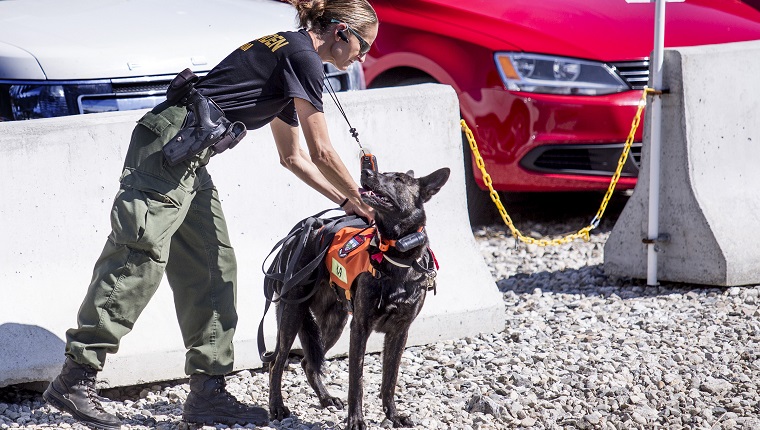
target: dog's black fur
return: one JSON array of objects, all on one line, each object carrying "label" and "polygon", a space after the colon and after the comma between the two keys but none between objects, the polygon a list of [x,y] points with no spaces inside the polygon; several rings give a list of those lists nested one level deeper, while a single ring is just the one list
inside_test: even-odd
[{"label": "dog's black fur", "polygon": [[[347,429],[366,429],[363,414],[363,366],[367,340],[373,330],[385,333],[383,353],[383,371],[381,391],[382,404],[386,417],[397,427],[410,427],[414,425],[410,418],[399,416],[394,401],[394,396],[400,362],[410,326],[422,308],[431,279],[424,273],[411,269],[398,267],[384,260],[378,268],[381,274],[378,279],[366,272],[358,276],[351,289],[353,312],[350,333],[348,409]],[[281,391],[282,375],[288,355],[297,334],[302,343],[304,357],[301,363],[309,383],[316,393],[323,407],[333,406],[343,408],[343,402],[329,393],[322,382],[321,371],[326,352],[337,342],[348,319],[348,313],[345,306],[329,283],[327,272],[316,284],[293,288],[291,297],[304,297],[313,287],[319,290],[308,300],[299,304],[283,302],[278,303],[278,354],[270,366],[269,410],[271,419],[281,420],[291,414],[284,404]],[[427,222],[423,206],[447,182],[450,172],[449,168],[443,168],[417,180],[411,171],[406,173],[378,173],[368,170],[362,171],[361,184],[366,191],[362,197],[364,202],[376,210],[375,222],[382,238],[396,240],[416,231]],[[423,245],[402,253],[392,247],[386,253],[389,257],[400,260],[416,260],[427,253],[427,238]]]}]

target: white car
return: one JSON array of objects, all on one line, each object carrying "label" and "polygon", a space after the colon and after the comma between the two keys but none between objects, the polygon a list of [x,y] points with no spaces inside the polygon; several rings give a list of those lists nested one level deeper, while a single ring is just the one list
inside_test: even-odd
[{"label": "white car", "polygon": [[[288,4],[270,0],[0,0],[0,121],[7,121],[79,114],[149,108],[161,102],[169,82],[178,72],[188,68],[202,76],[240,45],[264,35],[296,28],[295,9]],[[325,62],[325,72],[336,91],[365,88],[361,65],[356,64],[344,73]]]}]

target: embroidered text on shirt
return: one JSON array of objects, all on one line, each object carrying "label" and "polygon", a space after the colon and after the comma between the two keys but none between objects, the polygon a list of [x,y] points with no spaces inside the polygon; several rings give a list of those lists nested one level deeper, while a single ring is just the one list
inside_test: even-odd
[{"label": "embroidered text on shirt", "polygon": [[270,48],[274,52],[285,45],[289,44],[286,38],[281,35],[277,34],[272,34],[274,35],[265,36],[257,40],[259,42]]}]

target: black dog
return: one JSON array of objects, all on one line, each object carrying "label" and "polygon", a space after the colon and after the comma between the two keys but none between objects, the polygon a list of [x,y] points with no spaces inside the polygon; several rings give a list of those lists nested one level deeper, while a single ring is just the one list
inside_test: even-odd
[{"label": "black dog", "polygon": [[[350,301],[353,311],[350,334],[348,410],[347,429],[366,429],[363,414],[363,366],[367,340],[373,330],[385,333],[383,353],[382,403],[385,414],[395,427],[410,427],[414,425],[410,419],[399,415],[393,400],[400,362],[407,339],[409,327],[422,308],[428,289],[434,285],[434,272],[428,264],[433,258],[429,250],[426,235],[416,235],[417,245],[403,253],[393,246],[385,250],[375,267],[375,275],[365,272],[359,275],[350,287]],[[313,292],[309,299],[300,303],[280,301],[277,308],[278,326],[277,354],[270,366],[269,410],[271,419],[281,420],[291,414],[284,404],[281,389],[282,375],[288,355],[297,334],[303,348],[304,357],[301,363],[309,383],[316,393],[323,407],[333,406],[343,409],[343,403],[327,391],[321,378],[325,354],[338,340],[348,320],[347,301],[330,285],[329,275],[316,280],[316,284],[300,286],[292,290],[292,297],[304,297]],[[413,177],[413,173],[377,173],[370,170],[362,171],[361,184],[365,191],[362,196],[363,201],[374,209],[377,232],[384,242],[397,240],[421,231],[426,222],[423,204],[439,191],[448,179],[451,170],[444,168],[418,179]],[[371,245],[368,252],[379,252],[375,245]],[[312,234],[307,241],[315,241],[316,235]]]}]

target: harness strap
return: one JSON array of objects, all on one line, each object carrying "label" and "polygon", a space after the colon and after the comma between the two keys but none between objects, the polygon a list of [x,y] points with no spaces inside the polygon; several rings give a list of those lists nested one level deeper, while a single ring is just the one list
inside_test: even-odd
[{"label": "harness strap", "polygon": [[403,268],[410,268],[413,266],[405,264],[404,264],[392,259],[385,254],[383,254],[383,258],[390,263],[398,267]]},{"label": "harness strap", "polygon": [[[290,248],[299,235],[308,235],[315,221],[314,217],[310,217],[305,219],[291,230],[287,236],[279,241],[272,249],[262,264],[262,270],[265,274],[264,285],[265,305],[263,314],[258,328],[257,341],[260,357],[263,363],[269,363],[277,356],[279,349],[277,344],[275,350],[271,352],[266,351],[263,329],[264,331],[264,321],[267,313],[272,302],[277,302],[292,288],[300,283],[305,272],[300,271],[297,278],[293,278],[293,265],[288,265],[288,259],[282,260],[282,256],[283,251]],[[264,271],[264,265],[268,259],[276,249],[282,247],[282,248],[271,265],[269,271]],[[304,241],[300,241],[291,255],[296,262],[295,257],[299,257],[303,250]],[[277,282],[281,282],[283,285],[278,295],[275,287]],[[278,273],[271,273],[275,270],[282,270],[282,264],[286,265],[285,270]],[[302,300],[308,299],[311,295],[309,295]],[[276,293],[279,297],[274,297]],[[316,215],[319,216],[325,212]]]},{"label": "harness strap", "polygon": [[[436,266],[434,262],[434,258],[432,254],[432,250],[427,247],[426,252],[419,259],[412,261],[410,265],[399,266],[411,268],[418,272],[426,275],[431,278],[437,277]],[[391,261],[386,255],[385,258],[393,263],[398,265],[398,263]]]}]

